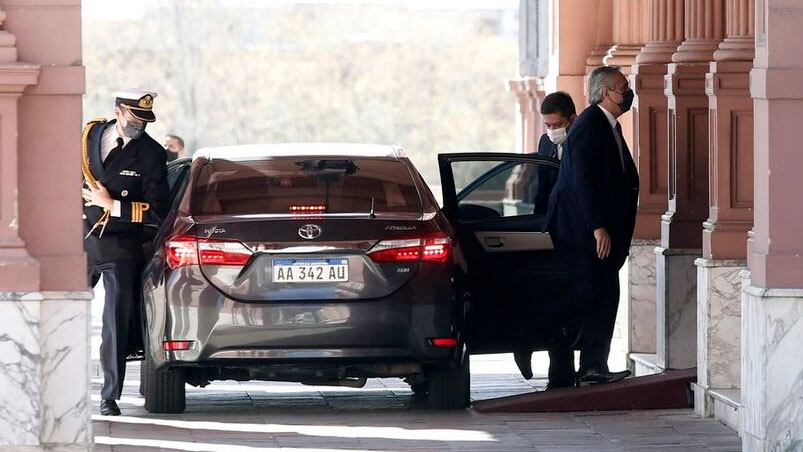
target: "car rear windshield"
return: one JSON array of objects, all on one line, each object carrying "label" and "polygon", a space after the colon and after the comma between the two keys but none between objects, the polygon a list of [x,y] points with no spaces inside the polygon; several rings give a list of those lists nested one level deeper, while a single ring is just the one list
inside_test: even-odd
[{"label": "car rear windshield", "polygon": [[329,214],[334,213],[380,213],[421,213],[421,204],[414,180],[407,165],[403,161],[387,158],[314,158],[305,157],[285,157],[256,161],[241,161],[213,160],[202,167],[193,190],[191,206],[192,215],[298,214],[303,213]]}]

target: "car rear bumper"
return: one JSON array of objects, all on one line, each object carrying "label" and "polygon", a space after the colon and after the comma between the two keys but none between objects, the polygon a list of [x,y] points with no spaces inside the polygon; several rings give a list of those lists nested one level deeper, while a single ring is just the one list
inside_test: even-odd
[{"label": "car rear bumper", "polygon": [[[242,302],[228,297],[207,283],[196,268],[186,267],[170,274],[164,284],[145,294],[148,343],[150,354],[158,367],[232,365],[252,368],[266,365],[310,361],[335,365],[384,361],[400,363],[425,363],[454,359],[457,349],[450,347],[433,347],[428,340],[437,337],[455,337],[453,300],[449,269],[444,268],[440,277],[415,278],[387,297],[367,300]],[[163,351],[162,341],[192,341],[188,350]]]}]

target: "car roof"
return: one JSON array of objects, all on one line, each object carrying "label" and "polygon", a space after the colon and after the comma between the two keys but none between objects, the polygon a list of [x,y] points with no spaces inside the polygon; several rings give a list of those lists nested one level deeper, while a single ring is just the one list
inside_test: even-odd
[{"label": "car roof", "polygon": [[274,157],[311,156],[365,157],[381,157],[398,159],[405,156],[403,151],[398,147],[390,145],[351,143],[273,143],[271,144],[259,144],[209,147],[199,149],[193,155],[193,159],[204,158],[211,161],[216,159],[231,160],[257,160]]}]

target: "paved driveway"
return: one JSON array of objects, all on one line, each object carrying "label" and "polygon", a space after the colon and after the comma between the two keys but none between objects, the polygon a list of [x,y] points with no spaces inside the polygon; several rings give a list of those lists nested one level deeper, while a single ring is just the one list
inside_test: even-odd
[{"label": "paved driveway", "polygon": [[[102,303],[94,302],[93,375],[92,386],[96,451],[148,451],[167,450],[232,452],[282,449],[292,451],[400,450],[521,451],[738,451],[741,446],[736,434],[717,421],[697,418],[691,410],[562,414],[479,414],[470,410],[439,412],[426,408],[423,400],[414,396],[407,385],[398,379],[373,379],[362,389],[305,386],[293,383],[257,382],[216,382],[203,389],[188,387],[186,412],[180,415],[152,415],[146,412],[138,392],[139,363],[130,363],[120,406],[124,415],[117,417],[103,417],[98,414],[101,375],[97,359]],[[535,379],[526,381],[520,376],[510,355],[492,355],[474,358],[472,362],[472,399],[478,400],[544,389],[547,363],[545,355],[537,352],[534,365]]]}]

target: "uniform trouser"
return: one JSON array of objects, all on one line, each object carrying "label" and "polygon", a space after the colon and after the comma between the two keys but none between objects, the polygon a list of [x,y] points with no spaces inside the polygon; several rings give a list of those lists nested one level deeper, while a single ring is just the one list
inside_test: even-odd
[{"label": "uniform trouser", "polygon": [[139,261],[110,261],[91,266],[89,278],[93,288],[101,276],[103,278],[105,297],[103,313],[102,340],[100,351],[100,360],[104,378],[101,394],[102,400],[114,400],[119,399],[122,391],[125,374],[126,358],[130,349],[138,337],[138,324],[140,265]]},{"label": "uniform trouser", "polygon": [[[554,240],[557,253],[565,264],[568,271],[569,287],[566,297],[569,315],[580,315],[583,320],[583,332],[578,346],[581,352],[579,374],[591,368],[602,371],[608,371],[607,363],[618,306],[620,290],[618,273],[621,266],[619,260],[611,257],[601,260],[597,257],[594,249],[590,247],[584,248],[575,247],[560,240]],[[550,360],[549,381],[555,384],[569,384],[574,381],[574,355],[572,349],[549,349]]]}]

